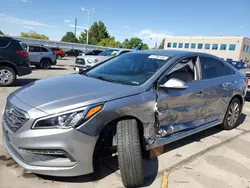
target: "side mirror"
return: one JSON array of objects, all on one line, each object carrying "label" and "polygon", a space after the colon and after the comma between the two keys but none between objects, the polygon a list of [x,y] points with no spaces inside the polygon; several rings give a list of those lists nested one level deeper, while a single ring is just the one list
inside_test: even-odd
[{"label": "side mirror", "polygon": [[172,78],[170,79],[163,85],[158,86],[161,88],[174,89],[181,90],[186,89],[188,88],[187,84],[183,81],[175,78]]}]

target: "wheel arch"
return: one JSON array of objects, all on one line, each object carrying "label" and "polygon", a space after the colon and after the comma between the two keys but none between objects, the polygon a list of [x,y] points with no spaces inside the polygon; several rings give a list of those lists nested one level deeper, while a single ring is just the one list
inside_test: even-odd
[{"label": "wheel arch", "polygon": [[13,63],[14,62],[9,61],[0,61],[0,67],[5,66],[13,68],[13,69],[18,76],[19,74],[17,66]]}]

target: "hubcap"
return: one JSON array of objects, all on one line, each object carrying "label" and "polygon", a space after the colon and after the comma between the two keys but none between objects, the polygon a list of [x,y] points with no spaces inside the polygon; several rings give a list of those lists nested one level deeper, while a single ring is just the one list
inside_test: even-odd
[{"label": "hubcap", "polygon": [[231,125],[231,127],[235,125],[238,119],[240,110],[239,104],[236,102],[234,103],[230,106],[228,117],[228,123],[230,127]]},{"label": "hubcap", "polygon": [[10,83],[13,78],[13,76],[11,72],[7,69],[0,69],[0,83],[2,84],[6,84]]}]

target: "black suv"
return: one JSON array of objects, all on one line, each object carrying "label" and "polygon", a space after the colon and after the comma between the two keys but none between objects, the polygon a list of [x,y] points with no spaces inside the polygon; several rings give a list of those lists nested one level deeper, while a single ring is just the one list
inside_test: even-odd
[{"label": "black suv", "polygon": [[21,42],[10,37],[2,36],[0,36],[0,86],[7,86],[12,84],[16,79],[17,75],[20,76],[26,75],[31,73],[32,71],[30,67],[30,62],[28,53],[26,52],[22,46]]}]

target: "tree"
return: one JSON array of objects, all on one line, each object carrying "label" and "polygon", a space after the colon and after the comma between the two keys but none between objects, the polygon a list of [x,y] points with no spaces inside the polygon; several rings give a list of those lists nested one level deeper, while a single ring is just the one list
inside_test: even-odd
[{"label": "tree", "polygon": [[[102,21],[98,21],[100,22],[94,22],[90,28],[89,31],[89,37],[88,44],[97,45],[101,40],[106,38],[110,38],[110,36],[105,25]],[[87,31],[86,29],[80,34],[79,41],[81,43],[86,43],[87,41]]]},{"label": "tree", "polygon": [[61,41],[66,42],[78,43],[78,40],[73,32],[68,32],[62,37]]},{"label": "tree", "polygon": [[138,38],[139,37],[135,37],[130,39],[125,39],[122,44],[122,48],[133,49],[137,47],[135,46],[139,46],[139,50],[143,50],[148,49],[148,45],[142,42],[142,39]]},{"label": "tree", "polygon": [[164,38],[158,48],[159,49],[164,49],[165,40]]},{"label": "tree", "polygon": [[119,47],[120,43],[121,42],[115,41],[115,38],[113,37],[109,38],[107,38],[101,39],[101,40],[97,45],[101,46],[114,47]]},{"label": "tree", "polygon": [[4,34],[0,29],[0,35],[4,35]]},{"label": "tree", "polygon": [[49,40],[49,37],[45,36],[45,35],[34,32],[30,32],[26,33],[25,32],[21,32],[21,37],[30,38],[38,39]]}]

